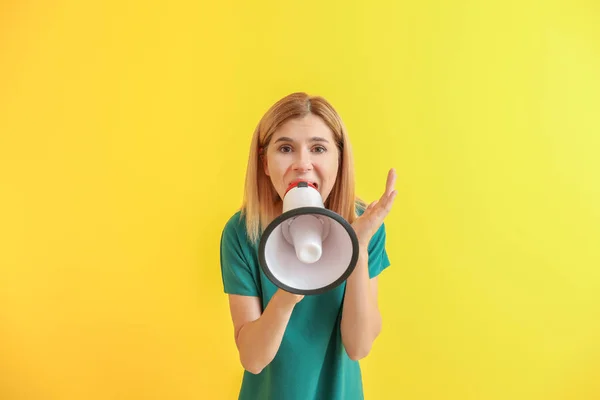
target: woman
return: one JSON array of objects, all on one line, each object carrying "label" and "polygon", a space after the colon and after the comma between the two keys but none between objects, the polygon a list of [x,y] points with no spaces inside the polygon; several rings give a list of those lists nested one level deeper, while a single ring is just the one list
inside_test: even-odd
[{"label": "woman", "polygon": [[[239,399],[253,399],[309,400],[314,399],[340,400],[363,399],[363,390],[359,360],[368,354],[381,329],[381,318],[377,302],[377,277],[389,264],[385,246],[385,228],[383,221],[390,211],[396,195],[394,169],[390,170],[382,197],[368,206],[355,196],[354,173],[351,146],[343,123],[334,109],[324,98],[296,92],[281,99],[270,108],[260,121],[252,138],[247,171],[243,206],[226,222],[221,239],[221,265],[224,290],[228,293],[235,341],[244,371]],[[334,289],[318,295],[303,296],[290,293],[276,287],[260,270],[258,260],[258,244],[262,230],[282,212],[282,200],[289,183],[300,178],[312,182],[322,196],[325,207],[340,214],[351,224],[357,235],[360,249],[358,263],[346,282]]]}]

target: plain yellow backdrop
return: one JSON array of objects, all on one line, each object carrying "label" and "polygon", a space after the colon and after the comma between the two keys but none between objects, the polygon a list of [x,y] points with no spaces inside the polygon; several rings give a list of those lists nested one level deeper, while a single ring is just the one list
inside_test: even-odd
[{"label": "plain yellow backdrop", "polygon": [[387,222],[391,268],[381,275],[382,334],[363,366],[366,399],[587,400],[600,399],[600,6],[595,1],[365,1],[361,2],[125,1],[87,2],[59,0],[51,2],[7,0],[0,5],[0,392],[2,400],[236,399],[242,372],[234,346],[230,317],[220,279],[219,242],[221,228],[240,203],[250,136],[260,117],[273,102],[294,90],[324,95],[337,107],[348,127],[355,152],[359,195],[371,201],[382,193],[388,168],[397,167],[399,196]]}]

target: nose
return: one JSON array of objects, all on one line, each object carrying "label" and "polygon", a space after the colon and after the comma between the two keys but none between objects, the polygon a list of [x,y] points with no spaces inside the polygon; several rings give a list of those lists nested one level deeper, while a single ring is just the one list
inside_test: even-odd
[{"label": "nose", "polygon": [[293,166],[293,170],[300,172],[304,172],[312,170],[312,164],[311,155],[309,151],[304,150],[296,153],[297,155],[294,161]]}]

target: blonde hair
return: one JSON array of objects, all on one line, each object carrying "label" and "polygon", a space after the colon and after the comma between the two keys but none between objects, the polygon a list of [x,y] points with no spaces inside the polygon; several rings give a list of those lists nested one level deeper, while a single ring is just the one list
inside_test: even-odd
[{"label": "blonde hair", "polygon": [[357,206],[364,209],[365,204],[355,194],[353,155],[346,129],[339,115],[329,102],[320,96],[311,96],[302,92],[287,95],[272,105],[259,122],[255,130],[251,141],[245,181],[245,188],[241,213],[241,217],[245,217],[246,230],[249,240],[254,243],[258,241],[261,234],[271,221],[282,212],[282,201],[262,168],[261,149],[265,153],[274,132],[284,123],[290,119],[301,118],[309,114],[315,115],[321,118],[332,131],[340,155],[338,173],[335,183],[330,194],[325,203],[325,207],[339,214],[351,224],[357,216],[356,210]]}]

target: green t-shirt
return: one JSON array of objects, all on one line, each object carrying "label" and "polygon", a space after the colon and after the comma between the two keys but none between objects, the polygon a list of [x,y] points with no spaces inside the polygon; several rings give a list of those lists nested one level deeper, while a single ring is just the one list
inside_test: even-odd
[{"label": "green t-shirt", "polygon": [[[345,288],[345,282],[336,288],[322,294],[306,296],[294,308],[276,356],[258,375],[244,371],[239,400],[346,400],[363,399],[362,377],[359,362],[350,360],[342,344],[340,327],[342,304]],[[277,288],[264,274],[259,266],[258,255],[258,243],[251,244],[246,234],[245,222],[239,210],[227,222],[222,232],[220,256],[224,293],[260,297],[263,311]],[[390,265],[385,246],[385,228],[383,224],[372,238],[368,246],[369,260],[369,274],[372,279]]]}]

